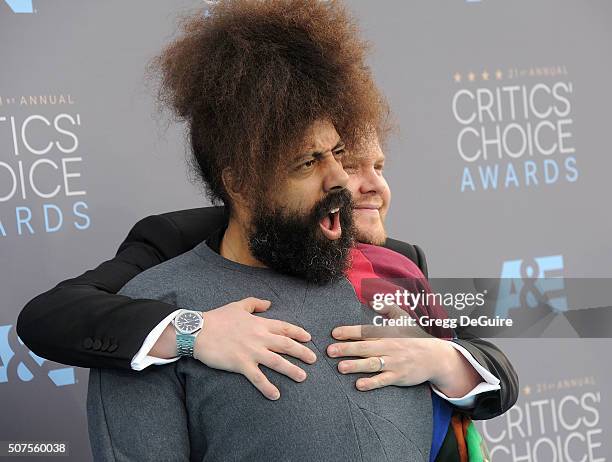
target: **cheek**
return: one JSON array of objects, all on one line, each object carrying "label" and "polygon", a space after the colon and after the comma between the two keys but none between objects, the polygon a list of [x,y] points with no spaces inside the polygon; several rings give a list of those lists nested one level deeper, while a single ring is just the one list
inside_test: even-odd
[{"label": "cheek", "polygon": [[292,210],[309,211],[320,198],[320,188],[318,189],[311,181],[305,180],[293,180],[286,183],[284,187],[279,190],[277,194],[277,200],[284,206]]},{"label": "cheek", "polygon": [[384,217],[385,218],[390,205],[391,199],[391,193],[390,189],[388,185],[385,180],[385,186],[381,192],[381,196],[383,201],[383,205],[380,210],[381,214],[381,217],[384,221]]},{"label": "cheek", "polygon": [[351,175],[348,175],[348,181],[346,187],[350,192],[352,196],[353,200],[357,198],[359,194],[359,185],[358,176],[353,174],[349,174]]}]

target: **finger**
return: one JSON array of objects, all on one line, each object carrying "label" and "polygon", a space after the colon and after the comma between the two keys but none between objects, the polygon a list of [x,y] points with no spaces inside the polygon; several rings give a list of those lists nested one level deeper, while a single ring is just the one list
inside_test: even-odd
[{"label": "finger", "polygon": [[267,347],[274,352],[287,354],[310,364],[314,363],[316,360],[316,354],[306,346],[288,337],[272,334],[270,340],[267,344]]},{"label": "finger", "polygon": [[398,319],[402,317],[407,315],[407,312],[401,308],[397,305],[392,303],[385,303],[384,301],[382,307],[378,308],[373,307],[374,302],[373,301],[369,303],[372,308],[380,314],[385,316],[389,319]]},{"label": "finger", "polygon": [[341,326],[337,327],[332,330],[332,337],[333,337],[339,340],[362,340],[362,328],[365,326],[356,325],[351,326]]},{"label": "finger", "polygon": [[292,379],[297,382],[301,382],[306,379],[307,375],[305,371],[290,362],[278,354],[270,351],[266,351],[259,360],[259,363],[271,369]]},{"label": "finger", "polygon": [[398,338],[410,336],[411,331],[400,327],[369,325],[363,325],[361,326],[340,326],[335,328],[332,332],[333,337],[339,340],[378,340],[384,338]]},{"label": "finger", "polygon": [[[333,329],[332,336],[338,340],[377,340],[385,338],[421,338],[432,337],[414,320],[414,325],[406,322],[402,327],[369,325],[355,326],[340,326]],[[401,319],[411,319],[405,313]]]},{"label": "finger", "polygon": [[383,326],[366,325],[356,326],[341,326],[337,327],[332,330],[332,336],[338,340],[373,340],[392,336],[391,328]]},{"label": "finger", "polygon": [[[338,363],[338,371],[344,374],[353,373],[373,373],[381,371],[381,363],[378,356],[374,356],[367,358],[363,359],[351,360],[345,360]],[[387,359],[389,357],[385,357],[385,368],[389,367],[388,366]]]},{"label": "finger", "polygon": [[238,302],[239,307],[250,313],[257,312],[262,312],[267,310],[271,306],[271,301],[257,298],[253,297],[248,297],[243,299]]},{"label": "finger", "polygon": [[271,333],[291,338],[301,342],[307,342],[311,340],[311,336],[307,331],[302,328],[289,323],[284,321],[269,319],[262,319],[268,326]]},{"label": "finger", "polygon": [[251,365],[242,372],[245,377],[267,398],[271,400],[276,400],[280,398],[280,392],[267,378],[259,368],[255,365]]},{"label": "finger", "polygon": [[358,390],[363,391],[367,391],[391,385],[394,383],[394,374],[391,372],[383,372],[372,377],[366,378],[361,378],[356,381],[356,386]]},{"label": "finger", "polygon": [[372,356],[383,355],[385,349],[384,340],[374,340],[370,341],[358,341],[330,344],[327,349],[327,352],[330,357],[355,356],[367,357]]}]

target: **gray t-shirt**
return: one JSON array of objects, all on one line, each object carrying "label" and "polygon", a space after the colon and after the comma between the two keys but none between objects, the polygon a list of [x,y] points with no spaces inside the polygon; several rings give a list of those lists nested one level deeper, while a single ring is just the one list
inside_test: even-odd
[{"label": "gray t-shirt", "polygon": [[350,282],[345,279],[322,287],[263,268],[246,266],[225,259],[203,242],[190,251],[141,273],[126,284],[119,293],[134,298],[151,298],[175,304],[180,307],[205,311],[251,296],[271,300],[272,304],[268,311],[257,316],[283,320],[302,327],[312,335],[312,341],[305,344],[317,354],[317,363],[309,365],[287,356],[290,361],[304,369],[309,375],[304,382],[298,383],[263,366],[262,370],[282,393],[278,401],[267,400],[243,375],[210,368],[191,358],[183,358],[167,365],[151,366],[142,371],[91,369],[87,402],[88,423],[94,460],[142,461],[226,461],[230,460],[297,461],[428,461],[432,434],[432,405],[429,386],[425,384],[409,387],[390,386],[365,392],[357,391],[355,380],[372,374],[340,374],[337,369],[338,359],[329,358],[326,353],[327,345],[337,342],[330,336],[334,326],[370,323],[375,313],[361,305]]}]

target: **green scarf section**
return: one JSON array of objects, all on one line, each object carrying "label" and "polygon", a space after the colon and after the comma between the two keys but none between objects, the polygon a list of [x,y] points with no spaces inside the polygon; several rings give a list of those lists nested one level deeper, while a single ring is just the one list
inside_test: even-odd
[{"label": "green scarf section", "polygon": [[[445,438],[436,458],[436,462],[491,462],[490,455],[485,441],[471,419],[461,414],[462,423],[465,429],[462,433],[462,440],[458,442],[452,423],[449,426]],[[461,457],[460,446],[465,447],[467,451],[467,459]]]}]

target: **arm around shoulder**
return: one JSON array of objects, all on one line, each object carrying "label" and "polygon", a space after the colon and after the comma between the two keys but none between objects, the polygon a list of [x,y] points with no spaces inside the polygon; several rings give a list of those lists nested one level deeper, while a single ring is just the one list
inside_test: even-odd
[{"label": "arm around shoulder", "polygon": [[115,257],[76,277],[61,282],[51,289],[30,300],[20,312],[17,322],[17,333],[30,350],[41,357],[64,364],[82,367],[106,367],[131,369],[130,362],[151,330],[170,313],[177,309],[175,305],[153,300],[134,300],[126,296],[116,294],[127,282],[141,272],[181,253],[182,245],[180,232],[172,222],[165,217],[153,215],[139,221],[131,230],[120,246]]}]

